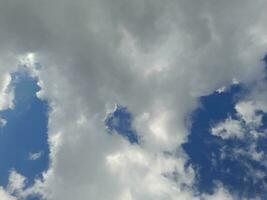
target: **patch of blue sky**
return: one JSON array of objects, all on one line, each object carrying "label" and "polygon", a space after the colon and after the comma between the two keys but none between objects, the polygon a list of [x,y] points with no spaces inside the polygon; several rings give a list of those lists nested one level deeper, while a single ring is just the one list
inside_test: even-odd
[{"label": "patch of blue sky", "polygon": [[[196,186],[199,191],[202,192],[212,193],[219,182],[232,192],[244,197],[262,196],[266,195],[266,189],[264,185],[267,184],[267,178],[264,178],[256,182],[253,179],[253,174],[249,175],[251,169],[263,171],[267,176],[267,168],[260,163],[246,156],[240,156],[238,157],[232,156],[234,149],[242,149],[248,152],[251,145],[251,140],[239,140],[231,138],[226,140],[211,134],[210,129],[216,124],[223,121],[231,115],[231,119],[238,119],[235,107],[236,103],[243,99],[249,92],[246,87],[240,84],[233,84],[229,89],[223,92],[215,92],[210,95],[201,97],[200,100],[201,106],[192,113],[192,122],[191,133],[188,139],[188,142],[183,145],[184,150],[188,154],[190,159],[188,164],[192,164],[198,174]],[[132,125],[133,116],[127,109],[126,107],[121,106],[117,106],[115,110],[107,115],[105,121],[105,125],[107,126],[109,133],[116,133],[133,143],[140,143],[140,139],[137,133],[133,130]],[[261,138],[256,147],[266,152],[267,148],[267,142],[265,138]],[[264,112],[263,115],[263,124],[259,129],[264,129],[267,125],[267,116]],[[222,159],[222,151],[230,156]]]},{"label": "patch of blue sky", "polygon": [[108,114],[105,120],[105,124],[110,134],[114,133],[114,132],[122,136],[127,139],[130,143],[135,144],[139,144],[140,140],[139,136],[137,134],[134,130],[132,126],[132,122],[133,118],[131,113],[126,109],[128,108],[119,105],[118,104],[113,112]]},{"label": "patch of blue sky", "polygon": [[[189,163],[194,167],[198,174],[198,178],[196,186],[200,192],[212,193],[218,183],[219,182],[232,192],[242,197],[246,197],[251,198],[257,196],[263,199],[267,194],[266,188],[267,180],[267,168],[260,162],[252,159],[245,155],[234,155],[234,151],[241,148],[244,152],[248,152],[252,142],[254,142],[250,139],[244,140],[240,140],[237,138],[232,138],[224,139],[215,135],[211,134],[211,127],[218,123],[223,121],[230,116],[233,119],[237,119],[237,114],[235,108],[236,103],[246,95],[248,91],[246,86],[234,84],[226,91],[221,93],[215,92],[210,95],[201,97],[200,100],[201,106],[193,112],[191,117],[192,119],[191,134],[189,135],[188,142],[182,146],[189,157]],[[267,138],[260,138],[257,142],[257,150],[267,153]],[[261,113],[263,116],[263,125],[259,128],[264,129],[267,127],[267,117],[266,113]],[[264,173],[262,178],[255,181],[254,171],[259,171]],[[222,152],[227,157],[222,158]]]},{"label": "patch of blue sky", "polygon": [[[15,170],[19,173],[27,178],[26,186],[31,185],[36,177],[42,178],[42,172],[48,169],[49,161],[49,151],[47,131],[48,117],[48,113],[49,107],[47,102],[37,98],[36,94],[40,89],[35,78],[31,77],[25,68],[21,67],[18,71],[11,74],[12,78],[11,87],[14,87],[15,98],[14,99],[14,109],[8,109],[0,112],[0,117],[6,120],[7,124],[0,129],[0,185],[5,187],[7,184],[10,171]],[[35,159],[29,159],[33,154],[42,152],[39,156],[35,156]]]}]

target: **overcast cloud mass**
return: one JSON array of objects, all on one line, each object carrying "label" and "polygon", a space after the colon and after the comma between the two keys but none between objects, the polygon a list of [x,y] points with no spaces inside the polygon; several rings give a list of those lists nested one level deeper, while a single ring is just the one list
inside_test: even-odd
[{"label": "overcast cloud mass", "polygon": [[[263,59],[267,52],[267,0],[261,0],[74,0],[0,0],[0,110],[13,109],[14,92],[10,84],[10,73],[15,72],[20,65],[25,65],[33,77],[37,78],[41,89],[37,94],[40,99],[48,101],[50,107],[48,118],[49,167],[43,174],[43,178],[36,178],[35,184],[27,187],[25,177],[14,170],[10,172],[9,182],[7,186],[0,187],[0,200],[21,200],[36,195],[47,200],[179,200],[230,200],[247,199],[239,196],[219,182],[211,193],[201,192],[195,186],[199,172],[188,163],[189,157],[182,148],[190,133],[191,118],[190,113],[200,106],[199,97],[211,94],[219,88],[227,87],[237,82],[243,84],[252,91],[244,100],[235,106],[240,118],[234,120],[230,118],[213,127],[213,134],[224,139],[233,137],[244,138],[240,120],[259,125],[260,121],[255,115],[256,110],[267,111],[267,102],[263,92],[266,85]],[[141,141],[133,144],[119,134],[109,134],[104,119],[116,109],[116,105],[124,106],[132,116],[131,128]],[[33,160],[43,156],[41,152],[31,152],[30,156]],[[0,118],[0,127],[10,122]]]}]

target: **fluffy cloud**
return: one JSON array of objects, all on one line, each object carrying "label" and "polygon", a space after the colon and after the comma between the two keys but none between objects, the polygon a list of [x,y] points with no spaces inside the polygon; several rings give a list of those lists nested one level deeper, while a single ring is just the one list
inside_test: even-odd
[{"label": "fluffy cloud", "polygon": [[21,200],[28,199],[29,196],[40,196],[42,193],[44,189],[42,188],[41,188],[43,183],[38,180],[37,179],[33,187],[26,187],[27,181],[26,177],[25,177],[14,170],[11,170],[6,188],[0,187],[0,199],[3,200]]},{"label": "fluffy cloud", "polygon": [[212,128],[211,133],[212,131],[212,134],[220,137],[224,139],[233,138],[237,137],[238,138],[243,138],[245,130],[243,130],[241,123],[239,120],[234,120],[230,118],[228,119],[227,119],[223,122],[219,124]]},{"label": "fluffy cloud", "polygon": [[12,108],[14,107],[13,103],[14,95],[13,90],[10,84],[11,84],[11,77],[7,70],[7,73],[4,73],[4,75],[1,75],[0,80],[0,111],[3,110],[7,109]]},{"label": "fluffy cloud", "polygon": [[227,191],[223,188],[221,187],[219,187],[216,192],[212,195],[204,195],[204,199],[209,200],[233,200],[237,198],[234,197]]},{"label": "fluffy cloud", "polygon": [[16,200],[16,198],[7,193],[1,186],[0,189],[0,196],[1,200]]},{"label": "fluffy cloud", "polygon": [[[129,199],[144,200],[181,199],[192,199],[197,198],[193,189],[194,172],[185,166],[187,158],[180,147],[188,135],[187,130],[186,117],[197,105],[197,96],[209,93],[222,86],[231,84],[233,79],[248,83],[260,77],[264,68],[261,59],[267,51],[267,26],[265,9],[267,5],[265,0],[248,1],[250,0],[223,1],[203,0],[199,1],[189,0],[168,1],[150,0],[125,1],[117,0],[63,1],[59,0],[51,1],[14,0],[0,2],[1,52],[4,52],[0,58],[5,65],[12,63],[12,59],[5,55],[22,55],[28,52],[36,52],[36,57],[31,56],[27,58],[32,64],[36,58],[43,66],[40,70],[34,71],[34,75],[39,77],[39,83],[43,90],[38,93],[40,98],[48,98],[52,110],[49,114],[49,136],[51,165],[44,177],[44,182],[38,185],[38,191],[43,193],[46,198],[51,200],[88,199],[106,200]],[[142,136],[142,144],[138,146],[132,145],[121,137],[116,135],[108,135],[102,119],[116,103],[127,107],[134,114],[136,131]],[[228,194],[221,199],[231,199]]]},{"label": "fluffy cloud", "polygon": [[3,200],[15,200],[24,199],[27,195],[25,197],[24,193],[26,192],[25,188],[25,184],[26,178],[20,174],[13,170],[12,170],[9,175],[9,178],[7,188],[0,187],[0,199]]},{"label": "fluffy cloud", "polygon": [[7,187],[7,191],[11,194],[17,194],[15,195],[20,196],[23,191],[23,190],[25,187],[25,182],[26,178],[20,174],[13,170],[12,170],[9,176],[9,182]]}]

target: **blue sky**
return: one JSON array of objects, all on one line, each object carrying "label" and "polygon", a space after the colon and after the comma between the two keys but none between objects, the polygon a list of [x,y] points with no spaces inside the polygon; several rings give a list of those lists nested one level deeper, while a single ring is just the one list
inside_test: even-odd
[{"label": "blue sky", "polygon": [[116,106],[115,110],[106,117],[105,122],[106,125],[109,133],[111,134],[115,132],[116,133],[123,136],[125,138],[131,142],[129,143],[136,144],[140,143],[140,139],[134,129],[132,125],[132,121],[133,119],[132,114],[128,111],[126,107],[121,106],[117,105],[119,106]]},{"label": "blue sky", "polygon": [[[18,71],[11,74],[12,80],[9,87],[14,88],[15,97],[14,100],[14,109],[8,109],[0,112],[0,116],[7,121],[6,125],[0,129],[0,156],[3,161],[0,165],[0,185],[6,187],[8,183],[8,178],[11,171],[14,170],[27,178],[27,187],[33,184],[35,178],[42,177],[42,172],[48,169],[49,162],[49,152],[47,131],[48,113],[49,107],[47,102],[43,101],[36,97],[36,93],[40,88],[38,87],[36,78],[31,77],[25,68],[21,66]],[[34,153],[37,157],[33,157]]]},{"label": "blue sky", "polygon": [[[191,134],[188,143],[184,144],[184,149],[190,158],[189,162],[193,164],[195,168],[200,172],[196,186],[201,191],[212,192],[218,182],[218,181],[224,184],[228,188],[234,192],[242,196],[248,196],[251,198],[259,195],[263,198],[266,194],[266,188],[262,187],[267,182],[267,177],[257,183],[253,183],[253,177],[250,176],[246,165],[251,165],[252,168],[263,170],[266,174],[267,168],[260,163],[241,156],[237,159],[230,158],[222,159],[221,156],[221,150],[224,148],[227,154],[233,154],[233,148],[239,148],[247,150],[251,142],[250,140],[247,141],[235,139],[231,139],[225,140],[217,136],[212,135],[210,131],[212,125],[217,123],[225,119],[230,115],[233,120],[237,116],[234,107],[236,103],[246,92],[244,88],[240,85],[234,85],[227,91],[221,94],[216,92],[208,96],[203,97],[200,99],[202,107],[192,113],[192,123]],[[266,146],[258,145],[257,148],[262,151],[266,152]],[[266,122],[264,119],[263,126],[266,126]],[[262,138],[262,142],[266,140],[266,138]],[[245,176],[248,180],[243,180]],[[265,119],[266,117],[266,113],[264,113]]]},{"label": "blue sky", "polygon": [[[252,142],[250,139],[246,140],[241,140],[234,138],[225,140],[211,133],[211,127],[229,117],[232,119],[237,119],[237,113],[234,106],[241,100],[245,98],[249,91],[245,85],[239,84],[233,84],[223,92],[217,91],[207,96],[199,97],[200,106],[190,114],[192,123],[190,130],[190,134],[187,142],[182,145],[189,158],[188,164],[193,166],[198,173],[198,177],[195,186],[198,191],[212,194],[216,188],[218,184],[222,184],[233,193],[244,198],[254,198],[259,197],[263,199],[267,193],[265,185],[267,182],[267,167],[260,162],[243,156],[236,158],[230,157],[223,159],[221,158],[222,150],[226,151],[227,154],[234,154],[233,149],[238,148],[248,151]],[[139,137],[136,132],[131,128],[132,116],[126,108],[121,106],[117,106],[114,112],[108,115],[105,122],[109,131],[117,133],[127,139],[132,143],[139,143]],[[249,171],[248,167],[261,170],[265,175],[263,179],[253,183],[254,176]],[[267,152],[266,137],[262,137],[257,142],[257,150]],[[266,130],[267,124],[267,112],[260,113],[263,117],[262,124],[258,129],[262,131]]]}]

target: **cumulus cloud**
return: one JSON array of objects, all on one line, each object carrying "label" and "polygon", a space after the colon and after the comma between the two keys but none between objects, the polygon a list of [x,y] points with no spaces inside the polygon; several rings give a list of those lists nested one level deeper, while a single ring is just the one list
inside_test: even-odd
[{"label": "cumulus cloud", "polygon": [[[34,75],[38,77],[42,90],[38,93],[39,97],[48,99],[51,107],[49,118],[50,169],[44,176],[44,181],[37,188],[48,200],[92,199],[101,200],[134,199],[138,200],[185,199],[196,199],[192,186],[195,175],[191,168],[185,167],[187,157],[182,150],[180,145],[185,142],[188,135],[186,117],[197,105],[197,97],[211,92],[222,86],[231,84],[234,78],[245,83],[252,82],[262,74],[263,66],[261,59],[267,51],[266,32],[267,34],[266,10],[267,2],[263,0],[249,1],[250,0],[222,1],[204,0],[198,1],[192,0],[164,1],[154,0],[120,1],[95,0],[85,1],[56,0],[52,1],[13,0],[0,2],[1,50],[0,59],[4,65],[12,64],[13,54],[21,61],[20,55],[28,55],[26,65],[37,59],[44,66],[38,70],[34,69]],[[135,129],[143,139],[141,146],[133,145],[118,135],[107,135],[103,120],[105,114],[116,104],[126,106],[134,116]],[[229,193],[221,199],[231,199]]]},{"label": "cumulus cloud", "polygon": [[[258,89],[259,85],[255,85],[257,86],[251,88],[251,93],[244,99],[239,102],[235,105],[235,112],[236,110],[235,118],[237,119],[232,119],[231,115],[224,121],[217,124],[211,129],[211,133],[224,139],[235,138],[242,139],[246,136],[251,137],[258,138],[258,137],[266,135],[263,130],[259,131],[258,129],[262,126],[262,122],[264,113],[267,113],[267,105],[265,100],[261,99],[254,95],[259,92]],[[259,81],[262,82],[266,85],[265,79]],[[264,94],[260,94],[261,97]]]},{"label": "cumulus cloud", "polygon": [[238,138],[243,138],[245,130],[244,131],[241,123],[239,120],[235,120],[230,118],[228,120],[227,118],[224,122],[220,123],[214,127],[213,127],[211,131],[213,135],[219,136],[220,137],[224,139],[233,138],[237,137]]},{"label": "cumulus cloud", "polygon": [[42,189],[44,188],[41,189],[43,183],[39,180],[36,180],[33,186],[27,186],[27,178],[22,175],[13,169],[10,172],[8,180],[8,184],[7,184],[6,188],[0,187],[0,199],[3,200],[25,200],[29,198],[27,197],[40,197],[40,196],[44,190]]},{"label": "cumulus cloud", "polygon": [[19,194],[22,193],[24,188],[25,188],[25,182],[26,178],[20,174],[13,170],[12,170],[9,176],[9,182],[7,187],[7,191],[11,194],[21,195]]},{"label": "cumulus cloud", "polygon": [[235,109],[243,120],[244,120],[247,125],[254,126],[260,126],[262,123],[262,115],[257,113],[258,111],[267,112],[267,106],[265,102],[259,102],[245,101],[237,104]]},{"label": "cumulus cloud", "polygon": [[7,109],[11,109],[15,106],[13,105],[14,93],[11,85],[11,81],[12,79],[9,73],[5,73],[4,75],[1,75],[0,80],[0,111],[3,110]]},{"label": "cumulus cloud", "polygon": [[204,199],[209,200],[235,200],[236,198],[237,197],[233,197],[228,191],[223,188],[224,187],[219,186],[219,187],[216,192],[212,195],[204,195]]},{"label": "cumulus cloud", "polygon": [[0,196],[1,200],[15,200],[17,199],[13,196],[12,196],[5,191],[1,186],[0,189]]},{"label": "cumulus cloud", "polygon": [[3,200],[14,200],[25,199],[25,197],[26,197],[24,193],[26,192],[25,188],[26,178],[14,170],[11,170],[10,174],[9,175],[8,184],[6,188],[0,187],[0,199]]}]

